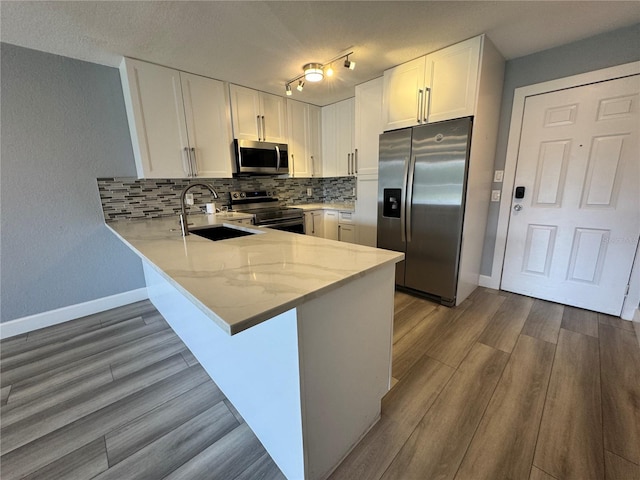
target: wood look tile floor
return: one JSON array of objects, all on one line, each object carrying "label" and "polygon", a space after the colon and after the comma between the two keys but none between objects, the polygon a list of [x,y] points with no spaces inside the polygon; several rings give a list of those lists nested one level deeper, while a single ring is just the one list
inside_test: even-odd
[{"label": "wood look tile floor", "polygon": [[[396,293],[393,359],[394,388],[383,399],[382,417],[329,479],[390,480],[472,479],[557,480],[573,479],[640,480],[640,344],[633,325],[618,318],[479,287],[462,305],[451,309],[402,293]],[[285,478],[240,416],[149,302],[140,303],[0,341],[0,478],[5,479],[211,479],[234,480],[281,479]]]}]

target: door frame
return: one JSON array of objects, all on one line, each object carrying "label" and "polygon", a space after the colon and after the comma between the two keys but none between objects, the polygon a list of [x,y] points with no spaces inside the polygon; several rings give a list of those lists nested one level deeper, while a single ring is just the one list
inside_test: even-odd
[{"label": "door frame", "polygon": [[[503,183],[502,187],[491,276],[481,276],[479,285],[499,290],[502,278],[502,270],[505,258],[507,236],[510,217],[512,196],[514,185],[526,97],[543,94],[633,75],[640,74],[640,61],[639,61],[540,83],[521,87],[515,89],[504,169]],[[640,281],[636,281],[640,276],[640,245],[636,251],[636,255],[631,274],[631,281],[628,294],[624,302],[621,317],[629,320],[633,318],[640,302]]]}]

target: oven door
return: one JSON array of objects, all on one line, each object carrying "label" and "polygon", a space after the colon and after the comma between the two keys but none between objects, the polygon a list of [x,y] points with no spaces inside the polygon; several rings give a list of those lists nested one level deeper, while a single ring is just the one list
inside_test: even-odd
[{"label": "oven door", "polygon": [[295,219],[291,219],[279,221],[267,221],[264,223],[260,223],[259,226],[269,228],[291,232],[296,233],[304,234],[304,223],[303,218],[297,218]]}]

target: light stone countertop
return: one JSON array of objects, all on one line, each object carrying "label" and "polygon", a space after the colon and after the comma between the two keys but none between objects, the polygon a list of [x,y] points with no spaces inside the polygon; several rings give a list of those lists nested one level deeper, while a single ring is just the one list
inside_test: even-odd
[{"label": "light stone countertop", "polygon": [[333,210],[355,212],[355,205],[352,203],[314,203],[310,204],[294,204],[290,206],[300,208],[305,211],[318,210]]},{"label": "light stone countertop", "polygon": [[[227,223],[231,227],[260,233],[221,241],[212,241],[193,234],[182,238],[176,216],[152,219],[115,221],[106,224],[122,241],[231,336],[332,290],[375,269],[401,261],[405,256],[401,253],[265,228]],[[192,215],[188,221],[196,227],[224,223],[225,219],[218,215]]]}]

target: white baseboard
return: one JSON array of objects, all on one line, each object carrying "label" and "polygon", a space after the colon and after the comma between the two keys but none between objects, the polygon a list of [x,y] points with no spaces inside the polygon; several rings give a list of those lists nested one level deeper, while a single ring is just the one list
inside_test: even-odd
[{"label": "white baseboard", "polygon": [[479,278],[479,286],[498,290],[500,285],[499,284],[499,279],[495,279],[495,278],[490,276],[480,275]]},{"label": "white baseboard", "polygon": [[146,287],[78,304],[76,304],[20,318],[6,322],[0,323],[0,340],[35,330],[111,309],[139,301],[144,300],[148,298]]}]

